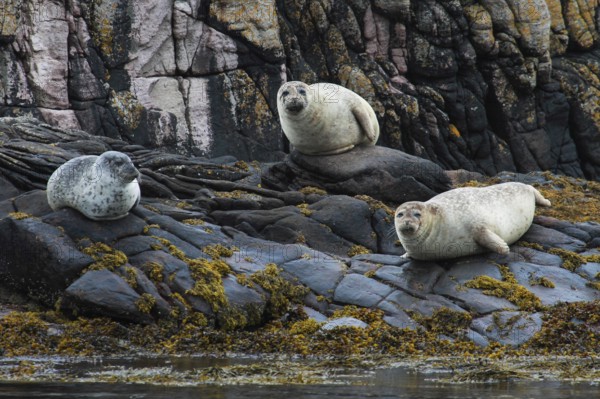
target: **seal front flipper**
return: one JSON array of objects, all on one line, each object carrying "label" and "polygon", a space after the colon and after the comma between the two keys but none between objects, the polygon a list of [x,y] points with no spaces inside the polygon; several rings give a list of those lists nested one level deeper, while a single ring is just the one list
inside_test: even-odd
[{"label": "seal front flipper", "polygon": [[377,141],[378,135],[371,121],[372,121],[367,110],[365,108],[356,104],[351,107],[351,111],[359,124],[363,132],[367,137],[369,141],[373,144]]},{"label": "seal front flipper", "polygon": [[477,226],[473,228],[473,238],[475,242],[485,248],[502,255],[508,255],[510,251],[509,247],[505,241],[499,236],[488,228],[484,226]]}]

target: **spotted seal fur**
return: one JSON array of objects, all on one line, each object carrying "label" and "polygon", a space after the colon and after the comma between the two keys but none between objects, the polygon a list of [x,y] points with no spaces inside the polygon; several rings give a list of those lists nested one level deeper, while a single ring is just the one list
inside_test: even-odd
[{"label": "spotted seal fur", "polygon": [[72,159],[59,167],[51,176],[47,185],[47,197],[50,207],[55,211],[62,208],[69,207],[76,209],[92,220],[113,220],[125,217],[140,201],[139,172],[127,155],[117,151],[107,151],[99,156],[87,155]]}]

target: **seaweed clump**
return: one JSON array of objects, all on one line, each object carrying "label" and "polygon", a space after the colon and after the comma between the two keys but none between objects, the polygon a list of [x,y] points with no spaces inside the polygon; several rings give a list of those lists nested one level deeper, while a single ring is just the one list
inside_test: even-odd
[{"label": "seaweed clump", "polygon": [[281,270],[275,263],[268,263],[263,270],[254,273],[250,276],[250,280],[261,287],[269,293],[269,298],[266,310],[268,315],[274,318],[282,317],[293,304],[301,303],[303,299],[309,292],[308,288],[301,285],[296,285],[292,283],[280,276]]},{"label": "seaweed clump", "polygon": [[577,269],[582,265],[589,262],[593,262],[595,263],[600,262],[600,255],[582,255],[575,252],[559,248],[552,248],[547,252],[554,255],[558,255],[563,261],[561,267],[570,271],[573,272]]},{"label": "seaweed clump", "polygon": [[427,317],[415,313],[411,315],[417,322],[433,333],[449,336],[455,336],[463,334],[470,327],[472,320],[472,315],[467,312],[456,311],[445,307],[434,310],[431,316]]},{"label": "seaweed clump", "polygon": [[101,242],[97,242],[83,249],[82,252],[92,257],[95,261],[84,270],[84,273],[91,270],[99,270],[106,269],[113,271],[117,268],[124,265],[128,262],[127,256],[121,251],[115,249]]},{"label": "seaweed clump", "polygon": [[469,288],[482,289],[484,294],[503,298],[515,304],[520,310],[529,311],[537,311],[543,308],[541,301],[537,296],[518,283],[513,273],[509,271],[508,267],[503,265],[498,265],[503,278],[501,281],[486,275],[478,276],[473,279],[466,282],[465,286]]},{"label": "seaweed clump", "polygon": [[563,303],[549,309],[544,315],[542,328],[530,341],[525,344],[524,348],[530,349],[539,354],[582,355],[598,355],[600,339],[600,300],[591,302],[583,302]]},{"label": "seaweed clump", "polygon": [[539,207],[537,213],[541,215],[552,217],[573,222],[580,222],[593,221],[600,222],[600,183],[586,180],[563,176],[557,176],[547,172],[542,175],[550,182],[542,185],[536,184],[536,188],[552,203],[552,207]]},{"label": "seaweed clump", "polygon": [[350,257],[352,257],[363,254],[370,254],[372,251],[365,247],[361,245],[355,244],[357,245],[354,245],[348,250],[347,255]]}]

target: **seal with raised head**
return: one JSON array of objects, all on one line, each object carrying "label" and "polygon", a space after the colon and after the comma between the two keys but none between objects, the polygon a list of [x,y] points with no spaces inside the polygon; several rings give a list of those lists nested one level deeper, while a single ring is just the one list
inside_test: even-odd
[{"label": "seal with raised head", "polygon": [[51,176],[47,185],[47,198],[50,206],[54,211],[66,207],[70,207],[76,209],[92,220],[115,220],[127,216],[129,211],[140,202],[139,172],[127,155],[117,151],[107,151],[99,156],[91,155],[77,157],[61,165]]},{"label": "seal with raised head", "polygon": [[395,229],[400,241],[406,252],[405,257],[421,260],[442,260],[491,251],[504,255],[509,254],[509,245],[517,241],[531,226],[533,219],[536,205],[547,206],[552,205],[539,191],[532,186],[516,182],[509,182],[486,187],[477,188],[473,187],[457,188],[438,195],[425,202],[412,201],[400,205],[395,211]]},{"label": "seal with raised head", "polygon": [[319,83],[308,85],[299,81],[292,81],[281,85],[277,95],[277,104],[281,125],[284,133],[296,150],[306,155],[328,155],[346,152],[358,145],[375,145],[379,136],[379,126],[375,113],[369,103],[356,93],[341,86],[330,83]]}]

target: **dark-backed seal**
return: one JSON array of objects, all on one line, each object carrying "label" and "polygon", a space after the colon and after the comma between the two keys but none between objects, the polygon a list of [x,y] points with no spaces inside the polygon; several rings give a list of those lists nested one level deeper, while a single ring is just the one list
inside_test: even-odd
[{"label": "dark-backed seal", "polygon": [[109,151],[97,156],[81,156],[70,160],[58,168],[51,176],[47,185],[47,194],[48,202],[53,210],[69,207],[76,209],[89,218],[95,220],[113,220],[125,217],[140,201],[139,173],[128,156],[120,152],[114,151]]},{"label": "dark-backed seal", "polygon": [[405,257],[423,260],[442,260],[490,251],[505,255],[509,253],[509,245],[517,241],[530,227],[533,219],[536,205],[551,206],[551,202],[546,199],[532,186],[515,182],[511,182],[480,188],[458,188],[440,194],[425,202],[407,202],[399,206],[395,213],[395,228],[400,241],[406,251]]},{"label": "dark-backed seal", "polygon": [[325,155],[336,154],[348,151],[358,145],[374,145],[379,137],[379,126],[375,113],[369,103],[356,93],[341,86],[329,83],[320,83],[309,85],[299,81],[290,81],[280,87],[277,96],[278,111],[283,132],[295,149],[304,154],[311,155]]}]

